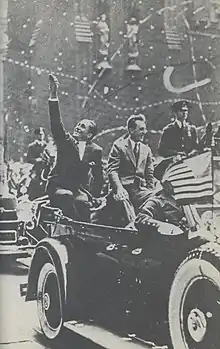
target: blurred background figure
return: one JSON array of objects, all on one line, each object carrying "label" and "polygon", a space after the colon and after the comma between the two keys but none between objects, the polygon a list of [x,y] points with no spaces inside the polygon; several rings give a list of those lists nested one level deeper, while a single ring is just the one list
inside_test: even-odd
[{"label": "blurred background figure", "polygon": [[213,139],[214,134],[213,127],[211,122],[209,122],[206,126],[205,134],[202,136],[199,142],[199,149],[202,150],[213,147],[214,146]]},{"label": "blurred background figure", "polygon": [[27,194],[31,179],[31,173],[32,165],[28,163],[14,162],[11,160],[8,164],[7,178],[8,182],[9,192],[14,195],[18,198],[22,196]]},{"label": "blurred background figure", "polygon": [[215,134],[214,135],[215,148],[215,152],[217,156],[220,156],[220,126],[218,126],[218,128]]},{"label": "blurred background figure", "polygon": [[30,181],[27,193],[30,200],[33,200],[45,194],[46,180],[43,176],[45,170],[48,166],[48,157],[45,153],[45,149],[47,148],[48,144],[45,139],[45,131],[43,127],[39,127],[34,130],[35,139],[28,147],[27,158],[27,162],[33,165],[30,174]]},{"label": "blurred background figure", "polygon": [[53,168],[55,164],[57,155],[57,149],[54,140],[52,136],[48,135],[47,140],[48,140],[47,143],[46,147],[44,149],[43,153],[44,167],[42,171],[42,179],[47,180],[48,176]]},{"label": "blurred background figure", "polygon": [[45,140],[45,132],[43,128],[41,127],[37,128],[34,131],[35,140],[30,144],[29,143],[27,154],[27,162],[32,163],[30,164],[36,165],[42,163],[42,157],[44,150],[47,145],[46,141]]}]

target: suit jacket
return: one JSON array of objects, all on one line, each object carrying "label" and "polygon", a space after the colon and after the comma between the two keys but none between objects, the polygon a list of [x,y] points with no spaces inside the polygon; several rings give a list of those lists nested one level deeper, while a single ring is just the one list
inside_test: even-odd
[{"label": "suit jacket", "polygon": [[109,156],[108,163],[108,173],[111,185],[115,192],[120,184],[124,186],[129,185],[134,183],[134,181],[139,181],[140,186],[148,188],[149,190],[153,189],[153,169],[152,154],[151,150],[148,146],[143,143],[140,143],[140,151],[139,158],[136,165],[136,160],[133,152],[131,142],[129,137],[123,136],[114,142]]},{"label": "suit jacket", "polygon": [[42,155],[45,148],[47,144],[48,143],[44,142],[39,143],[39,142],[35,140],[35,141],[30,144],[29,143],[27,154],[27,162],[28,162],[35,165],[36,163],[36,159],[42,158]]},{"label": "suit jacket", "polygon": [[177,123],[175,122],[169,124],[163,129],[162,134],[160,141],[158,150],[160,155],[166,157],[175,155],[179,152],[184,152],[187,154],[191,152],[192,150],[197,149],[198,143],[197,138],[197,134],[195,126],[186,123],[184,129],[181,129]]},{"label": "suit jacket", "polygon": [[65,131],[60,113],[58,100],[50,101],[49,99],[49,109],[51,129],[57,148],[57,158],[55,166],[52,171],[49,181],[49,185],[51,183],[56,187],[72,190],[73,192],[82,187],[90,191],[93,196],[98,196],[100,195],[103,183],[102,154],[102,148],[93,142],[91,141],[86,144],[84,155],[81,161],[80,158],[78,148],[76,144],[76,140],[69,133]]}]

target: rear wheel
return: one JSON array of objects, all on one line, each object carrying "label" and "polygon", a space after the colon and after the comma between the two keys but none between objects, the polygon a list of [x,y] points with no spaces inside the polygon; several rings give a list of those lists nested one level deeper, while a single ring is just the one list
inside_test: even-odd
[{"label": "rear wheel", "polygon": [[40,272],[38,281],[37,290],[37,300],[38,316],[41,328],[44,334],[47,338],[52,339],[56,338],[59,334],[62,327],[63,322],[62,311],[62,297],[59,279],[54,266],[50,263],[45,263]]},{"label": "rear wheel", "polygon": [[171,289],[169,301],[169,323],[171,338],[174,349],[208,349],[211,345],[213,349],[219,349],[220,343],[220,250],[218,245],[207,244],[191,252],[187,258],[180,266],[176,273]]}]

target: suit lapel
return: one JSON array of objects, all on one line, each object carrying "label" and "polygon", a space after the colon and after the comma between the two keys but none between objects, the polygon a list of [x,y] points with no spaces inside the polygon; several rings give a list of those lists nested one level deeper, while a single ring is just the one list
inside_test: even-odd
[{"label": "suit lapel", "polygon": [[131,143],[129,137],[125,146],[126,148],[126,152],[131,161],[136,168],[136,160],[133,152]]},{"label": "suit lapel", "polygon": [[86,162],[88,162],[89,155],[91,152],[91,148],[92,148],[90,143],[87,143],[85,147],[85,150],[81,161]]},{"label": "suit lapel", "polygon": [[139,155],[139,157],[137,163],[137,168],[141,165],[142,161],[146,158],[146,151],[145,146],[144,144],[140,142]]}]

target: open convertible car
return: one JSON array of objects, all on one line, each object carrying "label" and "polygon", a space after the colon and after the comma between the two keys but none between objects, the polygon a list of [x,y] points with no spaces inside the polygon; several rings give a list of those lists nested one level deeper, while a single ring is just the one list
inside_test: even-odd
[{"label": "open convertible car", "polygon": [[203,204],[197,205],[188,204],[184,206],[188,229],[168,229],[165,222],[146,222],[140,229],[109,226],[73,221],[63,216],[59,209],[53,208],[47,203],[41,206],[40,221],[37,228],[48,235],[37,243],[30,268],[26,296],[26,301],[37,301],[38,315],[42,331],[47,338],[53,340],[61,333],[63,326],[89,338],[107,348],[124,348],[144,346],[149,349],[149,340],[169,344],[170,338],[174,349],[219,349],[220,343],[219,321],[220,317],[220,232],[213,221],[219,218],[213,213],[214,205]]}]

